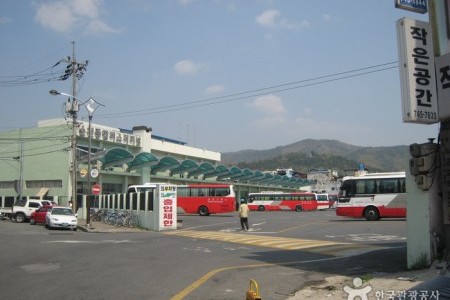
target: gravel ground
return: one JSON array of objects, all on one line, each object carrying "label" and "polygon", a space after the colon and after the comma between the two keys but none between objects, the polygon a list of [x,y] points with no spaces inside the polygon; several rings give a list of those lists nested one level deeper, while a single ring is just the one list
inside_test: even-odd
[{"label": "gravel ground", "polygon": [[[367,295],[367,299],[375,299],[379,300],[388,299],[392,300],[394,296],[406,291],[423,282],[445,273],[445,263],[431,266],[429,269],[410,271],[395,273],[375,274],[369,275],[364,278],[360,278],[363,282],[357,280],[354,281],[355,278],[346,276],[338,276],[324,277],[323,281],[318,283],[316,282],[301,289],[293,296],[288,298],[288,300],[297,300],[312,299],[316,300],[327,299],[353,299],[350,295],[353,291],[357,296],[357,293],[362,293],[362,295]],[[356,297],[355,299],[365,299]],[[436,299],[434,298],[425,298],[428,299]],[[421,291],[417,291],[419,295]],[[447,272],[446,276],[450,275]]]}]

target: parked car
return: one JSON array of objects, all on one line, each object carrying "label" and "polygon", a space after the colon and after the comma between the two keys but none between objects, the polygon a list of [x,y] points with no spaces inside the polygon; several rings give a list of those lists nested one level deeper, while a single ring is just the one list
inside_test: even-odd
[{"label": "parked car", "polygon": [[59,205],[55,202],[50,200],[42,200],[43,205],[54,206]]},{"label": "parked car", "polygon": [[45,227],[49,229],[58,228],[65,228],[70,229],[76,231],[78,223],[77,216],[75,215],[70,207],[65,207],[53,206],[52,209],[47,212],[45,217],[46,219],[45,223]]},{"label": "parked car", "polygon": [[32,212],[30,218],[30,225],[34,225],[37,223],[46,223],[46,213],[52,209],[52,206],[48,205],[44,205],[36,210],[37,211]]},{"label": "parked car", "polygon": [[21,223],[29,220],[32,212],[45,205],[41,200],[25,199],[18,199],[14,204],[12,208],[7,209],[5,208],[1,210],[2,215],[10,218],[15,220],[16,222]]}]

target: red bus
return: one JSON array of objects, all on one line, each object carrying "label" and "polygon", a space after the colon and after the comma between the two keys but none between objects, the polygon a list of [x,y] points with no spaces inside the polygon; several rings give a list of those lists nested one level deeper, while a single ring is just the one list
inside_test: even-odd
[{"label": "red bus", "polygon": [[250,210],[257,211],[278,211],[282,210],[297,211],[297,212],[304,211],[308,211],[317,210],[317,205],[316,194],[312,193],[304,192],[287,193],[281,192],[263,192],[261,193],[250,193],[248,196],[248,205]]},{"label": "red bus", "polygon": [[192,214],[197,213],[202,216],[206,216],[210,214],[235,212],[236,208],[236,197],[233,185],[225,184],[203,184],[177,185],[177,202],[179,212],[188,213]]},{"label": "red bus", "polygon": [[[179,213],[198,214],[202,216],[219,213],[225,213],[234,212],[236,209],[236,197],[233,185],[227,184],[213,184],[203,183],[201,184],[177,185],[177,210]],[[152,191],[156,188],[156,183],[148,183],[141,185],[133,185],[128,187],[128,193],[142,193]]]}]

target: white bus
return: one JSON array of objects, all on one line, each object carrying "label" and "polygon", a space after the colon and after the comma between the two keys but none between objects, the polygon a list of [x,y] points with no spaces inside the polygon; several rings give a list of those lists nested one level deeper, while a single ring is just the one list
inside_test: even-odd
[{"label": "white bus", "polygon": [[359,176],[345,177],[341,186],[336,209],[336,215],[360,218],[364,217],[369,221],[378,220],[381,218],[406,218],[406,201],[407,197],[405,183],[405,172],[392,172],[390,173],[372,173]]},{"label": "white bus", "polygon": [[316,194],[317,204],[317,209],[320,210],[324,210],[329,208],[333,205],[332,204],[330,201],[329,195],[327,193],[324,193],[320,194]]}]

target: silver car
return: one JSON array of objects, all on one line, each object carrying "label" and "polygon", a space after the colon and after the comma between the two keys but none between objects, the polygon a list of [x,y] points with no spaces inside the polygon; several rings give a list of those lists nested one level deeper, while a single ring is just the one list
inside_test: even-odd
[{"label": "silver car", "polygon": [[65,228],[70,229],[76,231],[78,223],[77,216],[75,215],[70,207],[58,207],[56,206],[47,212],[46,217],[46,222],[45,227],[49,229],[56,228]]}]

